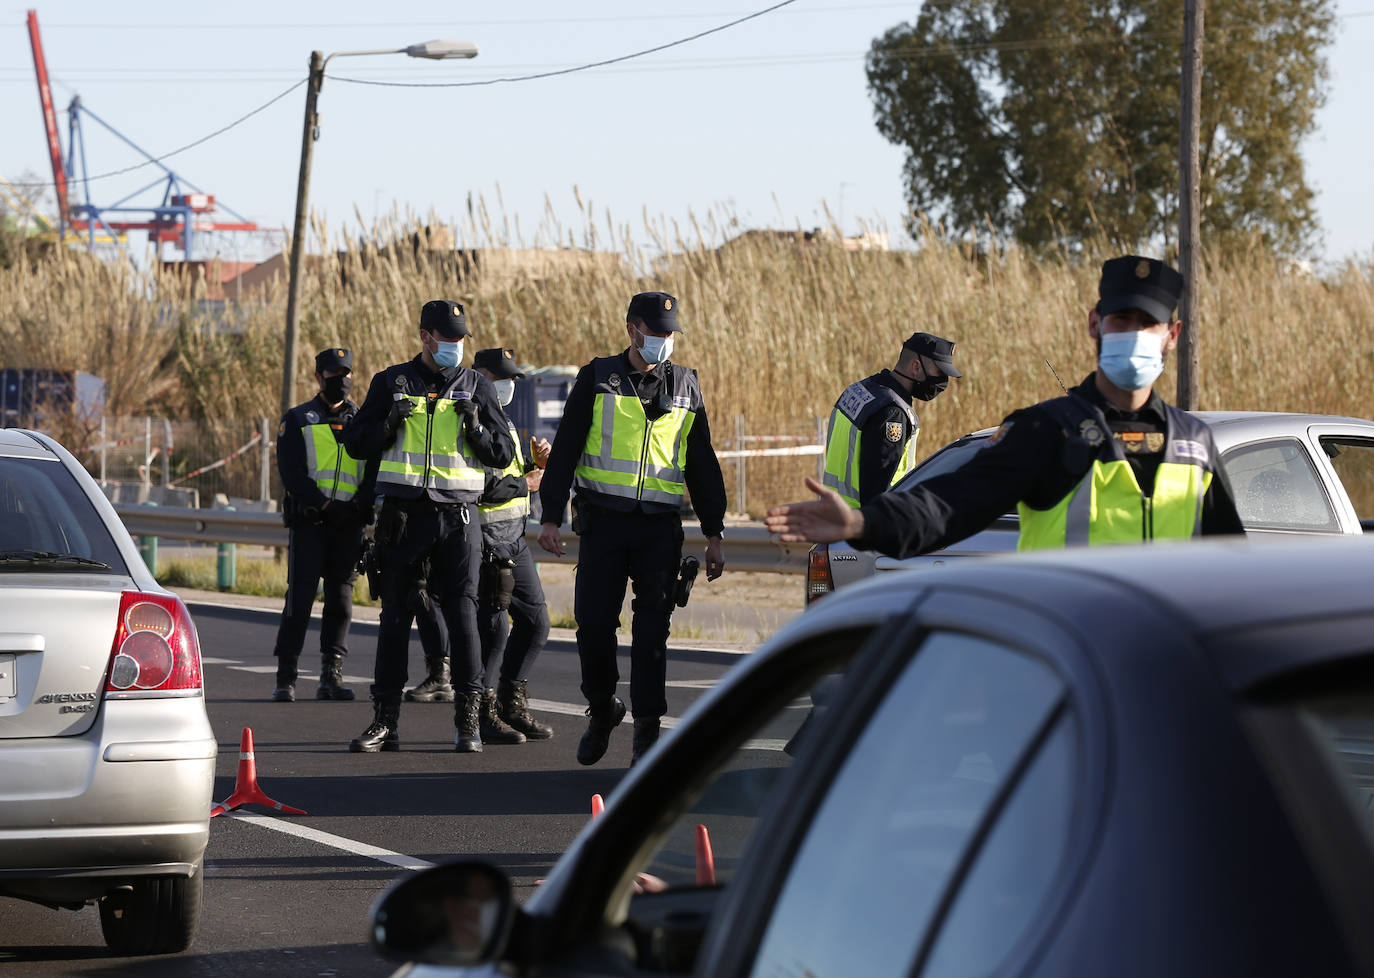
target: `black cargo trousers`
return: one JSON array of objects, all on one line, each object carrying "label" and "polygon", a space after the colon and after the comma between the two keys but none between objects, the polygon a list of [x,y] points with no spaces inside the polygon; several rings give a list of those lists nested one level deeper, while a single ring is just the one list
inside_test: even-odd
[{"label": "black cargo trousers", "polygon": [[576,638],[582,676],[581,691],[593,709],[607,703],[615,693],[619,679],[616,633],[628,581],[633,583],[630,693],[633,716],[642,719],[666,715],[666,648],[684,537],[680,516],[676,512],[660,514],[615,511],[585,505],[580,508],[581,529],[574,594],[574,613],[577,624]]},{"label": "black cargo trousers", "polygon": [[375,538],[383,588],[372,698],[399,700],[407,683],[410,629],[418,611],[422,614],[425,592],[438,606],[451,646],[452,681],[456,693],[481,693],[484,687],[481,650],[477,624],[477,596],[481,549],[481,532],[475,505],[468,503],[441,503],[426,498],[404,499],[385,497],[378,517]]},{"label": "black cargo trousers", "polygon": [[323,658],[347,656],[347,637],[352,617],[353,588],[363,543],[363,522],[350,520],[339,523],[313,522],[299,514],[293,517],[289,532],[287,578],[287,591],[274,649],[274,656],[296,658],[301,654],[310,622],[313,603],[322,577],[324,582],[320,634],[320,650]]},{"label": "black cargo trousers", "polygon": [[522,536],[511,549],[510,570],[513,578],[508,607],[503,608],[497,595],[500,588],[490,558],[484,566],[484,578],[480,585],[479,630],[481,634],[488,687],[495,687],[497,679],[512,682],[525,681],[548,639],[550,628],[550,620],[541,581],[531,551]]}]

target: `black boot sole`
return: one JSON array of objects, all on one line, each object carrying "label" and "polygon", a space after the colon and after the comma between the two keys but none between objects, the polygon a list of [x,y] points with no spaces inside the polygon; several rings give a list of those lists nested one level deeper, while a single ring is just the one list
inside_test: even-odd
[{"label": "black boot sole", "polygon": [[317,688],[315,696],[316,700],[352,701],[356,698],[354,690],[348,689],[329,689],[321,687]]},{"label": "black boot sole", "polygon": [[413,689],[404,694],[405,701],[410,702],[419,702],[423,703],[434,702],[450,703],[454,702],[455,695],[451,690],[446,692],[424,693],[417,694]]},{"label": "black boot sole", "polygon": [[355,739],[349,743],[349,751],[352,753],[363,753],[394,752],[400,750],[400,745],[398,740],[392,741],[385,741],[377,745],[370,745],[364,744],[360,741]]}]

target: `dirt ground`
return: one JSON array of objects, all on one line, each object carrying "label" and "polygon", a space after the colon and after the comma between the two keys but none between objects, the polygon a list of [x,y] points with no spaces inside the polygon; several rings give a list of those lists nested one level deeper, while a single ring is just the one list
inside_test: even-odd
[{"label": "dirt ground", "polygon": [[[707,582],[703,574],[698,577],[687,606],[674,611],[672,633],[676,639],[732,646],[750,647],[759,643],[803,610],[804,579],[802,574],[730,572],[726,550],[727,570],[717,581]],[[574,569],[572,565],[541,562],[538,566],[554,627],[572,627]],[[629,629],[629,595],[622,616],[622,631]]]}]

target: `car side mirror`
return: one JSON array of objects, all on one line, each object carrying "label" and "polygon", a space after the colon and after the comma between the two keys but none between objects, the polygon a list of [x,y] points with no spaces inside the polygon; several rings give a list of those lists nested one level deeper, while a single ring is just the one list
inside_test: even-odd
[{"label": "car side mirror", "polygon": [[504,950],[516,912],[513,888],[507,876],[499,869],[485,862],[461,861],[430,868],[399,881],[381,895],[370,913],[372,945],[382,954],[393,959],[443,965],[464,966],[484,963],[498,958]]}]

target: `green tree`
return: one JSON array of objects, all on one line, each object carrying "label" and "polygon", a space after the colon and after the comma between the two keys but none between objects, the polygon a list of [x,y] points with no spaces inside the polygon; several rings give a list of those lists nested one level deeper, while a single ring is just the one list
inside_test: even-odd
[{"label": "green tree", "polygon": [[[988,227],[1032,247],[1077,245],[1103,233],[1119,247],[1167,244],[1175,239],[1178,215],[1179,104],[1183,0],[926,0],[915,22],[896,26],[874,41],[866,64],[879,132],[908,151],[903,173],[911,209],[957,227]],[[1318,226],[1299,151],[1300,140],[1313,130],[1328,71],[1322,51],[1334,34],[1333,0],[1210,0],[1206,8],[1200,144],[1202,230],[1214,242],[1232,235],[1258,236],[1278,254],[1295,255],[1306,251]]]}]

